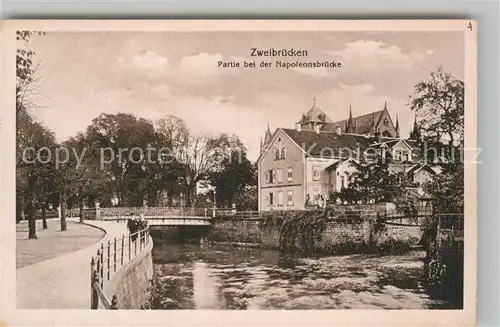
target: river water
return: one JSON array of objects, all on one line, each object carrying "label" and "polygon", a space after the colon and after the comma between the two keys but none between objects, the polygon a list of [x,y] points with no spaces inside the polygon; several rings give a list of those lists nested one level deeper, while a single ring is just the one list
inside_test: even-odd
[{"label": "river water", "polygon": [[156,246],[153,251],[154,270],[159,279],[159,291],[154,308],[159,309],[373,309],[442,309],[455,307],[452,303],[434,298],[426,288],[423,273],[423,259],[426,254],[422,251],[415,251],[402,255],[352,255],[311,258],[284,258],[276,251],[236,247],[204,245],[170,245]]}]

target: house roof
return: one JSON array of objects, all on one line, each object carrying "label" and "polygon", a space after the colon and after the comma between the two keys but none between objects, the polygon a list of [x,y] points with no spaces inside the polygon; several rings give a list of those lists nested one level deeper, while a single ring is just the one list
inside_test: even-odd
[{"label": "house roof", "polygon": [[336,169],[340,166],[347,162],[350,162],[354,164],[355,166],[360,167],[361,165],[352,158],[344,160],[339,160],[329,166],[324,169],[327,170],[332,170]]},{"label": "house roof", "polygon": [[405,144],[411,149],[412,149],[412,147],[407,141],[403,139],[387,138],[383,138],[382,137],[381,142],[374,143],[370,145],[374,147],[379,147],[385,144],[386,145],[382,147],[393,148],[398,144],[401,143],[401,142]]},{"label": "house roof", "polygon": [[423,169],[428,171],[429,172],[433,174],[437,174],[437,172],[430,166],[426,164],[417,164],[410,168],[411,169],[407,172],[410,174],[411,173],[415,173]]},{"label": "house roof", "polygon": [[[378,126],[383,113],[385,109],[382,110],[351,118],[355,127],[355,133],[360,134],[366,134],[371,133],[372,122],[377,126]],[[340,126],[344,128],[349,119],[347,119],[335,122],[329,125],[334,126]]]},{"label": "house roof", "polygon": [[285,133],[300,147],[309,155],[319,157],[349,157],[349,150],[357,151],[358,147],[360,151],[364,151],[374,140],[361,135],[347,134],[340,134],[325,132],[318,133],[314,131],[298,131],[295,129],[291,129],[281,128]]}]

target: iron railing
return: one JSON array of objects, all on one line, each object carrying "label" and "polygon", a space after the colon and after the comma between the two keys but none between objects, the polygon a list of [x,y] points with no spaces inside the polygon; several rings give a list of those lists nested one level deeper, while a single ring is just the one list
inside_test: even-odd
[{"label": "iron railing", "polygon": [[149,232],[149,226],[147,228],[126,236],[124,235],[118,239],[115,237],[113,241],[109,240],[106,245],[102,242],[95,257],[92,257],[90,264],[91,268],[91,309],[97,309],[99,305],[99,298],[106,309],[118,309],[117,298],[115,294],[110,302],[103,290],[105,283],[109,283],[116,272],[144,250],[148,247],[150,241]]},{"label": "iron railing", "polygon": [[110,220],[130,218],[142,216],[147,217],[208,217],[212,214],[211,209],[203,208],[177,207],[114,207],[110,208],[99,208],[99,212],[98,215],[100,220]]},{"label": "iron railing", "polygon": [[[83,210],[84,218],[84,219],[93,220],[95,220],[97,216],[97,211],[100,209],[96,208],[86,208]],[[72,208],[70,209],[66,209],[65,213],[67,218],[68,217],[80,217],[80,209],[78,208]]]}]

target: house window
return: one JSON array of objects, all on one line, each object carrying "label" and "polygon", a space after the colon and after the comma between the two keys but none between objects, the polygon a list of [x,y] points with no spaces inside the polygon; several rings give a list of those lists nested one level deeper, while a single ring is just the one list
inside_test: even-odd
[{"label": "house window", "polygon": [[287,191],[287,204],[288,206],[292,206],[293,204],[293,192],[294,191],[291,190]]},{"label": "house window", "polygon": [[342,189],[345,188],[345,176],[341,176],[341,187]]},{"label": "house window", "polygon": [[283,192],[281,191],[279,192],[278,193],[278,197],[277,201],[278,206],[283,206],[284,204]]},{"label": "house window", "polygon": [[276,179],[275,172],[273,170],[269,170],[266,174],[266,179],[269,184],[274,184],[275,182],[275,177]]},{"label": "house window", "polygon": [[399,151],[395,151],[395,160],[400,161],[401,159],[401,152]]},{"label": "house window", "polygon": [[320,178],[320,166],[315,165],[314,167],[313,165],[313,180],[319,180]]},{"label": "house window", "polygon": [[405,160],[409,162],[410,160],[411,162],[411,154],[409,152],[405,152]]},{"label": "house window", "polygon": [[286,146],[282,145],[281,139],[278,139],[278,146],[276,150],[275,151],[275,159],[278,160],[282,159],[286,159]]},{"label": "house window", "polygon": [[288,182],[292,182],[293,180],[293,172],[292,168],[288,168],[287,171],[287,180]]},{"label": "house window", "polygon": [[269,195],[269,205],[271,206],[275,205],[275,197],[273,192],[270,192]]},{"label": "house window", "polygon": [[277,181],[278,183],[282,183],[283,181],[283,170],[281,169],[277,169]]},{"label": "house window", "polygon": [[280,146],[279,148],[275,150],[275,159],[278,160],[282,159],[286,159],[286,147],[284,146]]}]

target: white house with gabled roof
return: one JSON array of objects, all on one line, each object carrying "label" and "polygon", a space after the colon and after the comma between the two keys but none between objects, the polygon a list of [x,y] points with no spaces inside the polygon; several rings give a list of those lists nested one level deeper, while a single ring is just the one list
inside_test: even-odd
[{"label": "white house with gabled roof", "polygon": [[[419,160],[410,142],[400,138],[398,118],[395,127],[385,104],[383,110],[357,117],[352,117],[352,112],[346,121],[334,122],[315,104],[297,123],[295,129],[285,128],[277,128],[272,134],[269,127],[265,134],[265,140],[261,145],[261,154],[257,162],[258,176],[259,210],[291,210],[304,209],[307,203],[327,200],[331,191],[338,191],[349,184],[349,178],[360,166],[382,157],[388,159],[390,171],[407,173]],[[370,151],[374,152],[372,158],[365,154]]]}]

